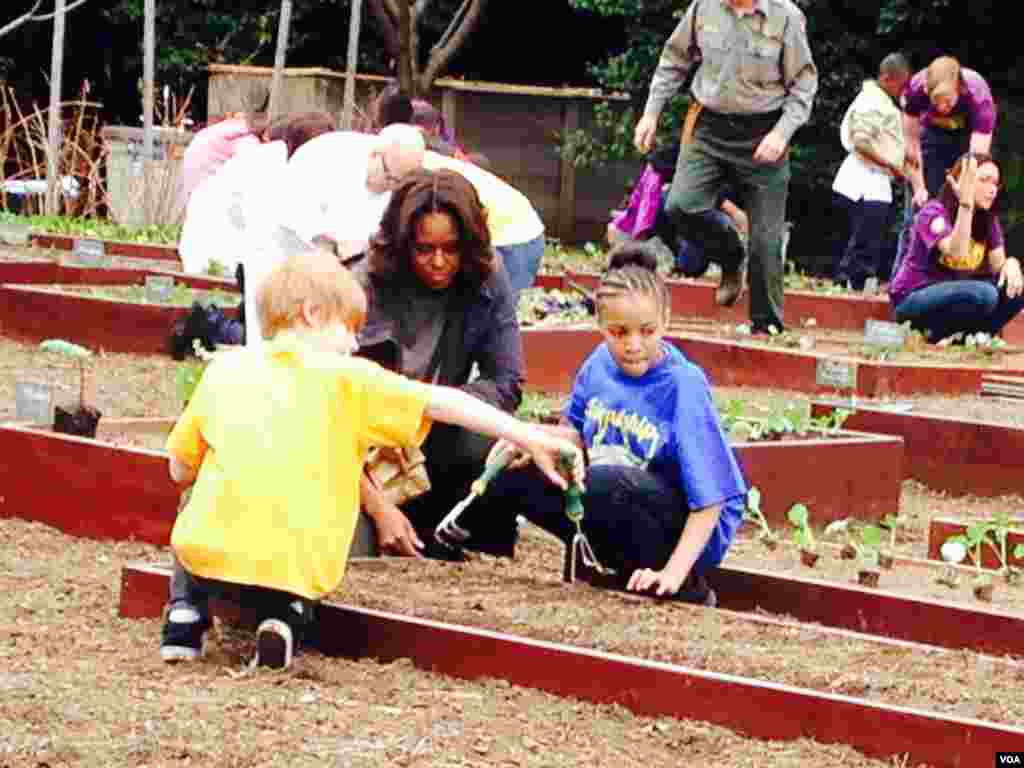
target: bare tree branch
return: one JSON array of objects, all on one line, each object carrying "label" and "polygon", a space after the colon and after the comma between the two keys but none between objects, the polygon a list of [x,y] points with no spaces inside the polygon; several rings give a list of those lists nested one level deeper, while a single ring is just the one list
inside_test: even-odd
[{"label": "bare tree branch", "polygon": [[[42,4],[42,0],[35,0],[33,7],[27,12],[6,25],[0,28],[0,37],[4,36],[15,29],[29,22],[39,22],[51,20],[55,18],[56,12],[41,15],[37,15],[38,10]],[[88,0],[77,0],[66,7],[63,12],[65,14],[85,3]]]},{"label": "bare tree branch", "polygon": [[446,44],[441,47],[436,47],[432,50],[427,63],[419,79],[421,88],[425,92],[448,64],[457,51],[461,48],[481,18],[483,10],[488,0],[471,0],[471,4],[461,23]]},{"label": "bare tree branch", "polygon": [[32,20],[34,15],[41,5],[43,0],[35,0],[33,7],[27,12],[6,25],[0,29],[0,37],[5,35],[24,24]]},{"label": "bare tree branch", "polygon": [[[64,12],[65,14],[76,8],[86,2],[88,0],[75,0],[77,1],[65,7]],[[40,16],[33,16],[32,21],[41,21],[52,20],[56,15],[56,13],[51,13]]]},{"label": "bare tree branch", "polygon": [[400,54],[398,27],[396,18],[391,16],[385,0],[368,0],[368,5],[376,20],[379,28],[384,38],[384,42],[390,57],[397,61]]}]

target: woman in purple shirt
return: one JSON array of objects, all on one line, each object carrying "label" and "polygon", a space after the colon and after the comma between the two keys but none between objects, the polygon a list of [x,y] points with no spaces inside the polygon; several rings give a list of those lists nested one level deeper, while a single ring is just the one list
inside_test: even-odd
[{"label": "woman in purple shirt", "polygon": [[929,341],[935,342],[959,332],[997,334],[1024,306],[1024,284],[1019,259],[1006,256],[1001,227],[994,207],[999,189],[1000,169],[990,155],[969,153],[957,159],[937,199],[929,201],[916,216],[908,252],[890,285],[890,297],[898,322],[911,322],[913,327],[926,333]]}]

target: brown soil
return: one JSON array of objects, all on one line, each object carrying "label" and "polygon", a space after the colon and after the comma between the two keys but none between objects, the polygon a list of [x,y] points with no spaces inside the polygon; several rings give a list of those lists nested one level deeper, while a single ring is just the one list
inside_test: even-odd
[{"label": "brown soil", "polygon": [[[330,659],[313,652],[300,655],[289,672],[246,669],[253,647],[252,634],[220,626],[208,636],[206,659],[192,665],[168,666],[159,661],[159,620],[130,621],[116,618],[121,563],[166,558],[157,548],[131,543],[106,543],[70,538],[39,524],[0,519],[0,764],[9,768],[137,766],[381,766],[504,766],[582,768],[612,765],[633,768],[674,765],[783,768],[838,764],[852,768],[912,767],[898,758],[888,761],[867,759],[849,748],[806,741],[772,743],[746,739],[727,730],[698,722],[636,717],[621,708],[590,705],[492,681],[463,682],[417,670],[405,661],[388,664]],[[493,596],[528,591],[530,600],[554,590],[543,581],[507,572],[511,565],[481,564],[466,567],[490,582]],[[694,616],[707,628],[725,620],[714,612],[658,605],[652,612],[665,619]],[[621,597],[594,594],[608,614],[636,613]],[[406,575],[396,572],[385,587],[397,599],[412,586]],[[958,673],[967,680],[987,662],[958,656]],[[427,563],[425,567],[450,581],[460,570]],[[371,571],[353,576],[353,589],[368,589]]]}]

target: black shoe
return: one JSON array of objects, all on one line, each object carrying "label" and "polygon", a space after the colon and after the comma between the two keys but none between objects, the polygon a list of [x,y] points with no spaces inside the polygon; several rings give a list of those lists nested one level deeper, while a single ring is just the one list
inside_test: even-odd
[{"label": "black shoe", "polygon": [[209,617],[201,615],[197,609],[190,607],[180,607],[169,610],[162,631],[162,638],[160,650],[161,656],[165,662],[192,661],[201,657],[203,648],[203,633],[212,626]]},{"label": "black shoe", "polygon": [[717,595],[702,575],[695,575],[691,573],[684,582],[680,589],[672,596],[672,600],[710,607],[717,607]]},{"label": "black shoe", "polygon": [[777,324],[755,322],[751,324],[751,335],[778,335],[785,332],[785,327]]}]

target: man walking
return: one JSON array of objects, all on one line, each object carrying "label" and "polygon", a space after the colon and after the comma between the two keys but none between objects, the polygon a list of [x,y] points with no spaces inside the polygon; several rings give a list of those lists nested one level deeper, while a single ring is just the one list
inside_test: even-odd
[{"label": "man walking", "polygon": [[644,113],[636,127],[634,143],[645,154],[652,147],[661,110],[696,65],[677,169],[666,204],[666,213],[682,235],[701,244],[722,269],[722,279],[715,298],[720,305],[729,306],[739,298],[743,285],[745,249],[735,230],[722,224],[713,215],[718,194],[727,184],[737,191],[750,220],[750,318],[754,332],[783,329],[783,276],[781,247],[790,169],[787,149],[793,133],[808,120],[819,80],[806,35],[804,15],[790,0],[694,0],[667,42],[654,75]]}]

